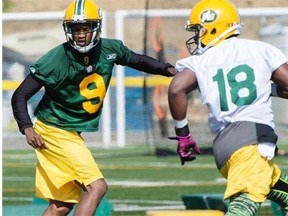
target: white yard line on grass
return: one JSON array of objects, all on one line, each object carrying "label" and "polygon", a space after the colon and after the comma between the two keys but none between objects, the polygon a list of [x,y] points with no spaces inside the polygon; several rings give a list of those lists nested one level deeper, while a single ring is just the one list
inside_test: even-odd
[{"label": "white yard line on grass", "polygon": [[2,177],[2,182],[3,180],[6,181],[11,181],[15,182],[13,181],[27,182],[34,181],[35,177],[20,177],[22,178],[18,177],[13,177],[5,176],[7,177]]},{"label": "white yard line on grass", "polygon": [[117,199],[112,199],[110,200],[110,199],[108,200],[115,204],[131,204],[135,203],[146,204],[154,204],[171,205],[179,205],[183,203],[182,201],[165,200],[134,200],[136,199],[131,200],[125,199],[127,200]]},{"label": "white yard line on grass", "polygon": [[27,201],[32,202],[33,200],[33,198],[31,197],[2,197],[2,200],[5,201],[26,201],[29,202]]},{"label": "white yard line on grass", "polygon": [[151,181],[136,181],[138,180],[132,181],[123,181],[115,180],[115,181],[107,179],[107,182],[109,186],[128,187],[153,187],[172,186],[198,186],[217,185],[224,185],[226,184],[226,180],[224,179],[217,179],[214,181],[163,181],[159,182]]},{"label": "white yard line on grass", "polygon": [[147,206],[129,205],[113,205],[113,211],[129,212],[132,211],[140,211],[157,210],[184,210],[185,208],[186,207],[183,204],[181,205],[158,206]]},{"label": "white yard line on grass", "polygon": [[[99,165],[103,168],[115,169],[124,168],[128,170],[129,170],[129,168],[133,169],[138,168],[165,168],[168,166],[171,168],[180,168],[180,164],[176,163],[155,162],[136,162],[130,163],[132,162],[125,162],[127,163],[109,164],[110,163],[101,164]],[[184,168],[187,169],[191,169],[200,168],[204,169],[205,168],[209,169],[214,168],[216,169],[216,165],[213,163],[194,163]]]}]

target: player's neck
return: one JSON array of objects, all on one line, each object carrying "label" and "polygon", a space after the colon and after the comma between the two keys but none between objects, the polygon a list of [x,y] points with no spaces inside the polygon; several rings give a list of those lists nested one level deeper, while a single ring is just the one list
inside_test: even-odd
[{"label": "player's neck", "polygon": [[94,48],[89,51],[85,53],[82,53],[75,50],[75,54],[78,60],[82,63],[86,65],[90,65],[92,56],[93,56],[94,50]]}]

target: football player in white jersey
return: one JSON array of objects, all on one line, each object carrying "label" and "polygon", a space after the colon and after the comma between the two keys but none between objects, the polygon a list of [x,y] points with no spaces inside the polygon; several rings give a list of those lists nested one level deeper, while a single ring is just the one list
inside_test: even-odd
[{"label": "football player in white jersey", "polygon": [[209,124],[216,137],[213,142],[213,151],[217,167],[222,175],[227,179],[227,186],[224,196],[225,200],[231,200],[226,215],[245,216],[255,215],[262,202],[268,198],[278,203],[286,215],[288,215],[288,178],[272,160],[276,149],[277,136],[274,130],[273,113],[271,109],[271,95],[288,99],[288,72],[287,57],[277,48],[263,42],[238,38],[242,30],[242,26],[237,9],[229,0],[200,0],[192,9],[186,28],[193,35],[186,43],[191,56],[177,61],[176,66],[178,72],[171,82],[168,92],[170,112],[175,122],[176,139],[178,140],[178,153],[183,164],[196,158],[196,154],[200,154],[200,150],[189,130],[187,116],[187,94],[193,90],[198,89],[201,95],[202,103],[209,108]]}]

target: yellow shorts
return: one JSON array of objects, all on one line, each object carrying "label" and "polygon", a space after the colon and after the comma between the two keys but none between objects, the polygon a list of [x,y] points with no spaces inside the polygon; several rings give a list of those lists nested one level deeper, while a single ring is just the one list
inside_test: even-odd
[{"label": "yellow shorts", "polygon": [[224,195],[224,199],[227,199],[232,196],[238,193],[248,193],[250,199],[256,202],[263,202],[266,198],[270,190],[280,178],[281,171],[279,167],[271,160],[270,161],[262,157],[259,152],[257,145],[250,145],[240,149],[233,154],[228,160],[224,166],[220,171],[223,176],[227,179],[227,187]]},{"label": "yellow shorts", "polygon": [[96,163],[90,151],[86,146],[81,136],[76,132],[67,131],[46,125],[37,119],[35,126],[35,131],[41,135],[49,149],[42,150],[38,149],[35,150],[38,161],[37,160],[36,175],[36,196],[41,198],[50,199],[66,202],[77,203],[81,199],[82,189],[80,185],[88,185],[96,180],[103,178],[103,176]]}]

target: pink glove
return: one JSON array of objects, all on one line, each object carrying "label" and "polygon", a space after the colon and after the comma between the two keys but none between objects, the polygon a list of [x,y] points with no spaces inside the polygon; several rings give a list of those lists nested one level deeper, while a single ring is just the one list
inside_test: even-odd
[{"label": "pink glove", "polygon": [[183,136],[169,137],[169,139],[178,141],[178,146],[177,151],[180,157],[181,161],[181,165],[185,165],[183,164],[187,161],[191,161],[196,159],[196,155],[194,153],[198,154],[198,155],[200,154],[200,150],[195,141],[191,133],[190,132],[187,136]]}]

